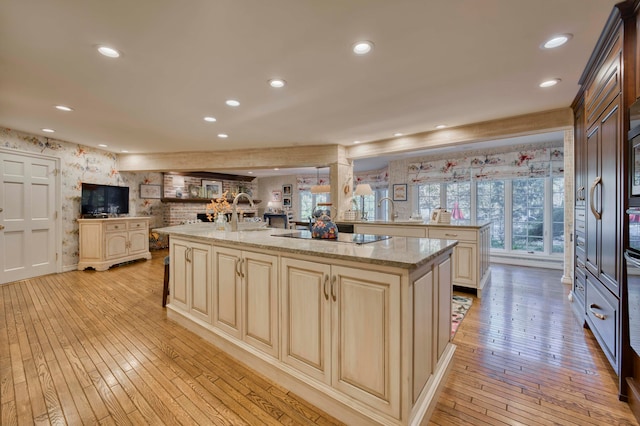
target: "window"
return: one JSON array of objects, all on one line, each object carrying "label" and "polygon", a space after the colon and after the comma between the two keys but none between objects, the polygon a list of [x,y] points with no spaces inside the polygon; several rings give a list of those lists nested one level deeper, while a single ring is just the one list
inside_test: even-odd
[{"label": "window", "polygon": [[313,194],[308,190],[299,191],[300,209],[299,207],[300,215],[300,220],[309,220],[312,216],[312,214],[316,207],[317,203],[329,202],[329,198],[330,198],[328,193]]},{"label": "window", "polygon": [[[378,208],[378,204],[382,198],[387,197],[388,192],[388,188],[384,188],[382,189],[374,189],[374,193],[369,196],[364,196],[364,211],[368,220],[384,220],[388,218],[388,214],[389,206],[387,202],[385,202]],[[358,208],[362,209],[362,200],[358,198]]]},{"label": "window", "polygon": [[564,249],[564,178],[556,178],[558,177],[552,179],[552,253],[563,253]]},{"label": "window", "polygon": [[552,178],[528,178],[508,180],[488,180],[465,182],[423,184],[418,186],[417,208],[424,218],[430,218],[433,209],[440,206],[446,206],[447,210],[453,211],[457,204],[464,221],[492,222],[491,237],[491,248],[508,252],[521,251],[551,255],[563,253],[564,249],[564,177],[554,177]]},{"label": "window", "polygon": [[452,213],[457,212],[452,218],[458,220],[464,220],[468,222],[471,218],[471,182],[467,181],[468,182],[455,182],[446,184],[446,202],[442,204],[445,205],[447,210]]},{"label": "window", "polygon": [[532,252],[544,252],[544,201],[545,197],[544,184],[544,179],[518,179],[513,181],[512,198],[512,239],[511,246],[512,250],[522,250]]},{"label": "window", "polygon": [[505,249],[505,181],[481,181],[477,183],[477,198],[476,219],[480,222],[491,221],[491,248]]},{"label": "window", "polygon": [[441,202],[441,184],[423,184],[418,186],[418,210],[423,218],[430,218],[433,210],[443,205]]}]

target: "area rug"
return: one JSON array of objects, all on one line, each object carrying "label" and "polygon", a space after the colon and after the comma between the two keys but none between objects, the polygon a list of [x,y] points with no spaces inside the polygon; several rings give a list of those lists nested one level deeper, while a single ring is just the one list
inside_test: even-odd
[{"label": "area rug", "polygon": [[452,317],[451,338],[453,338],[460,324],[464,318],[471,306],[473,301],[471,298],[457,295],[453,295],[452,300]]}]

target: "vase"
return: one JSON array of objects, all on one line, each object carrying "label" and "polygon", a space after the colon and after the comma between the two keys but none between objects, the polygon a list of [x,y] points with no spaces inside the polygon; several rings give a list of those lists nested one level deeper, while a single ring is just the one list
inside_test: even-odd
[{"label": "vase", "polygon": [[215,225],[217,230],[223,231],[227,230],[227,226],[228,226],[226,218],[227,217],[223,214],[219,213],[216,218]]}]

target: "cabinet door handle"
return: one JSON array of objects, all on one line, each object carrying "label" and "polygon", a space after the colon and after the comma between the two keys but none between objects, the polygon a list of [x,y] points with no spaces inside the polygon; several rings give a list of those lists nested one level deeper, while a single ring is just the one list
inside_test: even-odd
[{"label": "cabinet door handle", "polygon": [[598,305],[594,304],[591,304],[589,308],[592,314],[597,318],[601,320],[605,320],[606,318],[607,317],[603,314],[596,312],[595,313],[595,309],[600,309]]},{"label": "cabinet door handle", "polygon": [[331,288],[331,292],[332,300],[335,301],[337,300],[336,292],[335,291],[335,286],[337,278],[335,275],[332,277]]},{"label": "cabinet door handle", "polygon": [[0,230],[4,230],[6,228],[2,225],[0,225]]},{"label": "cabinet door handle", "polygon": [[245,260],[246,259],[242,258],[240,260],[240,275],[243,280],[245,276],[244,271]]},{"label": "cabinet door handle", "polygon": [[237,276],[240,277],[241,275],[240,269],[240,265],[241,259],[237,259],[235,262],[235,271]]},{"label": "cabinet door handle", "polygon": [[325,300],[327,300],[329,299],[328,286],[329,277],[327,273],[324,278],[323,290],[324,292]]},{"label": "cabinet door handle", "polygon": [[594,204],[594,195],[595,187],[600,184],[601,184],[602,180],[600,176],[599,176],[594,179],[594,180],[590,188],[589,196],[590,198],[589,203],[591,211],[594,216],[597,220],[601,220],[601,212],[597,211]]}]

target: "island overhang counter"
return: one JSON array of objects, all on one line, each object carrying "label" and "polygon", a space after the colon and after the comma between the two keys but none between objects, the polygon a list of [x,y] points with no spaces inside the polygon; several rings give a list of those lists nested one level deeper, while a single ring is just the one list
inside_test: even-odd
[{"label": "island overhang counter", "polygon": [[456,347],[451,343],[451,254],[456,241],[422,238],[394,237],[366,244],[308,239],[285,238],[277,235],[291,232],[282,228],[233,232],[218,231],[209,222],[155,229],[170,236],[170,302],[167,306],[167,316],[306,400],[348,424],[367,424],[404,425],[425,423],[430,416]]}]

